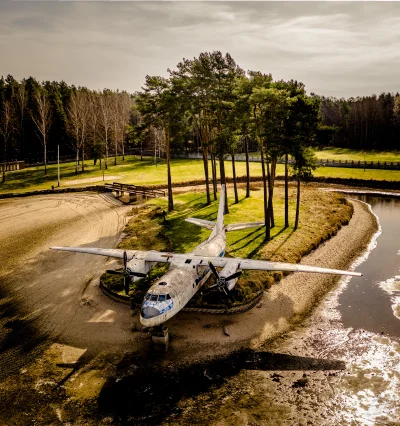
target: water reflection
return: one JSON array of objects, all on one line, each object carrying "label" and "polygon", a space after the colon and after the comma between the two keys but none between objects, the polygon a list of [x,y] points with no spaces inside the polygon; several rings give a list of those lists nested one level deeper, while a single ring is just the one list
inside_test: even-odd
[{"label": "water reflection", "polygon": [[362,263],[356,270],[363,273],[363,278],[356,280],[351,280],[348,286],[339,297],[339,308],[344,326],[356,329],[364,329],[372,332],[389,334],[395,336],[400,336],[400,320],[394,315],[393,306],[393,295],[384,289],[382,283],[391,280],[399,274],[400,258],[398,254],[400,247],[400,199],[380,196],[366,195],[351,196],[370,204],[374,213],[378,216],[382,231],[378,239],[376,248],[371,253],[367,262]]}]

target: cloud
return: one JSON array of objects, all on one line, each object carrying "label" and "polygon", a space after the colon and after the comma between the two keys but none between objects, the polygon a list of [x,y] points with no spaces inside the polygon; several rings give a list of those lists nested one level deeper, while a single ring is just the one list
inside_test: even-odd
[{"label": "cloud", "polygon": [[3,2],[0,6],[0,74],[12,73],[17,79],[33,75],[40,79],[65,80],[69,83],[96,88],[105,87],[136,90],[142,85],[146,74],[167,75],[167,68],[172,68],[184,57],[192,58],[203,51],[219,50],[230,53],[241,67],[271,73],[275,79],[296,79],[304,82],[308,90],[327,95],[348,96],[398,89],[395,69],[399,67],[400,35],[399,3],[285,2],[79,2]]}]

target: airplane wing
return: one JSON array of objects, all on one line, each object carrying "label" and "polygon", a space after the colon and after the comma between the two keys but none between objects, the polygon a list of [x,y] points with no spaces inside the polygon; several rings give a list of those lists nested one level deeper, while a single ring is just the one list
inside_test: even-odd
[{"label": "airplane wing", "polygon": [[[84,253],[89,254],[100,255],[110,257],[120,258],[123,259],[123,254],[124,250],[118,249],[90,248],[92,247],[50,247],[50,249],[55,250]],[[132,252],[136,252],[133,250],[126,250],[129,259],[133,258]]]},{"label": "airplane wing", "polygon": [[[178,266],[180,265],[188,267],[206,266],[211,262],[216,268],[221,268],[230,263],[234,263],[238,270],[261,270],[268,271],[299,272],[318,273],[357,276],[361,276],[363,274],[356,272],[317,267],[299,264],[276,262],[238,258],[232,258],[208,256],[202,256],[191,254],[183,254],[154,251],[126,250],[128,260],[137,259],[153,262],[173,263]],[[123,258],[124,249],[108,249],[84,247],[51,247],[51,249],[99,255],[118,258]]]},{"label": "airplane wing", "polygon": [[263,260],[256,260],[239,258],[211,257],[187,254],[163,253],[154,251],[155,252],[149,252],[145,257],[145,261],[162,262],[166,262],[185,265],[202,266],[206,265],[210,262],[216,267],[222,268],[228,264],[231,263],[236,265],[238,270],[258,270],[271,271],[294,272],[299,272],[318,273],[344,275],[355,276],[362,276],[362,274],[357,272],[317,267],[305,265],[279,262],[274,262]]}]

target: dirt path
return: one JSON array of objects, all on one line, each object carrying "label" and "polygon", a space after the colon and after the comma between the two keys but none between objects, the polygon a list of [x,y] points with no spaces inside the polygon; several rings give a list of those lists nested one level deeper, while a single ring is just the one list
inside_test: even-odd
[{"label": "dirt path", "polygon": [[126,347],[134,338],[129,331],[129,308],[116,304],[103,296],[98,287],[98,278],[105,268],[107,258],[62,253],[49,250],[51,245],[86,245],[102,247],[114,247],[126,221],[126,213],[129,209],[110,197],[93,194],[57,195],[0,201],[0,240],[2,268],[0,272],[1,310],[1,323],[2,328],[0,358],[1,365],[0,378],[5,377],[27,363],[51,342],[64,342],[90,352],[109,345]]}]

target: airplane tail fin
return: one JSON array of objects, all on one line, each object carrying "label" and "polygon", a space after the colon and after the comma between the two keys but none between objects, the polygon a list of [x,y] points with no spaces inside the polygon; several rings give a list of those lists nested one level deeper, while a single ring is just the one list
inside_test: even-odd
[{"label": "airplane tail fin", "polygon": [[264,226],[264,222],[258,222],[240,223],[224,225],[225,196],[226,192],[225,184],[221,186],[219,206],[216,222],[197,218],[188,218],[184,220],[199,226],[207,229],[212,230],[209,240],[219,233],[225,228],[226,231],[233,231],[256,227]]},{"label": "airplane tail fin", "polygon": [[224,212],[225,208],[226,188],[224,183],[221,187],[219,205],[216,223],[215,222],[214,227],[209,239],[210,240],[216,235],[223,231],[224,227]]}]

